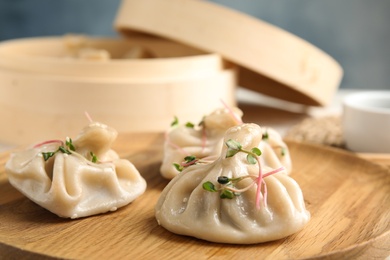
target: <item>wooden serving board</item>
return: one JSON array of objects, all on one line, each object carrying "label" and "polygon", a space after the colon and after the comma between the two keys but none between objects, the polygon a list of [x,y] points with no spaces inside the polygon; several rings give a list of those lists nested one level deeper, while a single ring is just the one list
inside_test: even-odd
[{"label": "wooden serving board", "polygon": [[301,232],[277,241],[252,245],[232,245],[212,243],[171,233],[158,225],[154,217],[154,206],[162,190],[168,182],[160,176],[159,169],[162,156],[163,134],[134,134],[122,135],[116,143],[115,148],[121,156],[132,161],[148,182],[147,192],[129,205],[114,212],[76,220],[62,219],[35,204],[16,191],[8,182],[4,172],[4,165],[10,153],[0,153],[0,258],[15,258],[19,259],[37,257],[47,258],[52,257],[78,259],[124,259],[209,259],[288,259],[319,258],[334,259],[385,258],[390,254],[390,167],[372,163],[345,151],[306,144],[288,142],[294,165],[292,176],[300,185],[303,191],[307,208],[313,217]]}]

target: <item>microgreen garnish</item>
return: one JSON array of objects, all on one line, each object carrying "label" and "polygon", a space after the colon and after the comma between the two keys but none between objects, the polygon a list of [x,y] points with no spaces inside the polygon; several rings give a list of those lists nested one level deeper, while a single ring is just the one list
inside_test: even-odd
[{"label": "microgreen garnish", "polygon": [[247,154],[247,161],[251,164],[255,164],[257,163],[257,159],[256,158],[261,155],[261,152],[259,148],[255,147],[256,148],[252,148],[250,153]]},{"label": "microgreen garnish", "polygon": [[[70,138],[66,138],[65,145],[64,147],[63,142],[61,142],[61,144],[56,151],[52,152],[42,152],[43,157],[45,161],[49,160],[52,157],[58,152],[61,152],[65,154],[71,154],[71,151],[75,151],[75,148],[73,144],[71,139]],[[47,144],[47,142],[45,142],[41,144]],[[38,147],[37,145],[36,147]]]},{"label": "microgreen garnish", "polygon": [[212,182],[208,181],[202,184],[204,185],[202,185],[203,189],[204,189],[211,192],[215,192],[219,191],[215,188],[215,186]]},{"label": "microgreen garnish", "polygon": [[236,195],[233,192],[228,189],[223,189],[220,194],[220,198],[223,199],[234,199],[232,198]]},{"label": "microgreen garnish", "polygon": [[66,150],[63,146],[60,146],[56,151],[52,152],[42,152],[43,158],[46,161],[50,159],[52,157],[57,153],[61,151],[62,152]]},{"label": "microgreen garnish", "polygon": [[91,157],[91,161],[94,163],[97,163],[98,161],[98,159],[96,155],[91,151],[90,153]]},{"label": "microgreen garnish", "polygon": [[179,123],[178,117],[176,116],[175,116],[173,121],[171,123],[171,127],[177,126]]},{"label": "microgreen garnish", "polygon": [[191,155],[190,155],[185,157],[183,162],[181,164],[175,163],[173,163],[173,165],[177,171],[181,172],[184,168],[189,166],[192,165],[196,164],[199,161],[195,156]]},{"label": "microgreen garnish", "polygon": [[68,137],[67,136],[66,141],[65,143],[67,147],[70,147],[68,148],[72,151],[75,151],[75,148],[72,142],[72,139]]},{"label": "microgreen garnish", "polygon": [[268,130],[267,132],[266,130],[263,134],[262,139],[264,140],[268,140],[269,138]]},{"label": "microgreen garnish", "polygon": [[[57,143],[60,144],[57,149],[58,150],[47,152],[42,152],[42,155],[45,161],[49,160],[52,157],[57,153],[59,152],[70,155],[72,154],[81,157],[85,158],[84,157],[76,152],[76,149],[73,143],[71,138],[67,137],[65,141],[65,144],[63,141],[59,140],[49,140],[34,146],[34,148],[37,148],[47,144]],[[99,161],[96,155],[91,151],[90,154],[91,158],[91,162],[95,163],[99,162]]]},{"label": "microgreen garnish", "polygon": [[[219,176],[217,180],[218,184],[218,189],[212,182],[208,181],[203,184],[203,189],[214,192],[220,191],[220,199],[232,199],[237,196],[253,187],[255,183],[257,184],[256,201],[256,207],[260,209],[260,197],[263,196],[263,202],[265,207],[267,207],[266,199],[267,195],[266,182],[265,184],[264,178],[269,176],[273,174],[284,170],[284,166],[279,168],[263,174],[261,164],[259,157],[262,154],[260,149],[256,147],[252,148],[250,151],[243,149],[242,145],[238,142],[232,139],[230,139],[225,143],[228,149],[226,153],[225,158],[229,158],[234,156],[239,153],[247,153],[246,159],[249,164],[258,164],[259,168],[259,175],[249,175],[236,178],[230,178],[226,176]],[[251,184],[244,188],[240,189],[236,188],[237,184],[248,177],[253,180]],[[262,194],[261,187],[264,183],[264,191]]]},{"label": "microgreen garnish", "polygon": [[282,147],[281,150],[281,156],[285,156],[287,152],[287,149],[284,147]]},{"label": "microgreen garnish", "polygon": [[232,139],[229,139],[226,143],[226,144],[228,148],[226,155],[226,158],[232,157],[233,156],[239,152],[241,151],[242,147],[240,143]]},{"label": "microgreen garnish", "polygon": [[174,166],[176,170],[180,172],[184,170],[184,168],[200,163],[207,164],[205,163],[209,163],[215,160],[216,159],[215,156],[211,156],[202,158],[203,159],[199,159],[195,156],[192,155],[184,157],[184,161],[179,164],[180,163],[173,163],[173,167]]},{"label": "microgreen garnish", "polygon": [[222,184],[226,184],[230,182],[231,181],[230,178],[229,178],[226,176],[219,176],[217,180],[218,182],[218,183]]},{"label": "microgreen garnish", "polygon": [[43,157],[46,162],[49,158],[50,158],[54,156],[55,152],[42,152]]},{"label": "microgreen garnish", "polygon": [[187,122],[185,126],[189,128],[193,128],[196,126],[191,122]]},{"label": "microgreen garnish", "polygon": [[66,148],[62,146],[61,146],[57,149],[60,151],[65,154],[71,154],[71,152]]},{"label": "microgreen garnish", "polygon": [[177,163],[173,163],[173,165],[177,171],[181,172],[184,168],[184,167]]},{"label": "microgreen garnish", "polygon": [[238,142],[232,139],[229,139],[226,143],[226,144],[228,148],[226,155],[226,159],[227,158],[231,157],[240,152],[243,152],[247,154],[247,159],[248,163],[253,164],[255,164],[259,161],[257,161],[257,157],[261,155],[261,151],[259,148],[255,147],[250,150],[252,151],[249,151],[242,149],[242,145]]},{"label": "microgreen garnish", "polygon": [[191,155],[190,156],[186,156],[184,159],[186,163],[192,163],[196,161],[196,157]]}]

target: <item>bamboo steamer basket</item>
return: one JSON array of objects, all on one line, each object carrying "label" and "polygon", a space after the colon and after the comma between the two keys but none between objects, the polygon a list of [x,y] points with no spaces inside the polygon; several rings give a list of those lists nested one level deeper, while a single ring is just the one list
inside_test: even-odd
[{"label": "bamboo steamer basket", "polygon": [[241,87],[257,91],[270,96],[300,104],[312,106],[325,106],[329,104],[340,83],[343,73],[341,66],[331,57],[323,51],[304,40],[288,32],[261,20],[216,4],[201,0],[123,0],[115,22],[115,26],[119,32],[125,35],[136,33],[148,34],[166,38],[213,53],[219,53],[227,60],[237,65],[239,69],[238,82]]},{"label": "bamboo steamer basket", "polygon": [[[236,84],[236,69],[223,60],[220,55],[207,53],[198,49],[162,39],[134,36],[126,39],[87,38],[87,47],[108,51],[112,58],[104,60],[90,60],[80,59],[69,56],[69,47],[64,42],[64,37],[47,37],[11,40],[0,43],[0,118],[4,124],[0,129],[0,142],[12,144],[26,144],[48,139],[69,137],[75,136],[88,121],[83,113],[88,112],[94,120],[106,123],[121,132],[158,132],[167,130],[175,115],[182,120],[197,122],[206,114],[221,106],[220,99],[231,105],[235,105],[234,89]],[[139,52],[140,48],[144,55],[135,59],[126,59],[120,58],[135,50]]]}]

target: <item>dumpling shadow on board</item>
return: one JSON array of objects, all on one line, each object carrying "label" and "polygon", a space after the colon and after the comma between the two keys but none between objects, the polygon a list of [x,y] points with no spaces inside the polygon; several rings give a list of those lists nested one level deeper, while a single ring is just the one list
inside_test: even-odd
[{"label": "dumpling shadow on board", "polygon": [[0,210],[6,205],[10,203],[12,203],[24,197],[21,193],[14,188],[8,181],[6,175],[4,171],[4,168],[0,168],[0,206],[1,206]]},{"label": "dumpling shadow on board", "polygon": [[10,259],[27,260],[31,259],[48,260],[52,260],[53,258],[49,256],[35,252],[29,252],[24,250],[20,250],[20,249],[11,245],[5,244],[1,244],[0,242],[0,256],[4,259]]},{"label": "dumpling shadow on board", "polygon": [[9,153],[4,153],[0,158],[1,167],[0,168],[0,223],[2,222],[11,220],[16,223],[20,221],[24,222],[26,221],[30,222],[31,221],[38,222],[42,221],[51,223],[58,222],[63,222],[64,220],[60,219],[54,214],[44,209],[30,200],[21,193],[10,184],[5,173],[4,164],[9,157]]},{"label": "dumpling shadow on board", "polygon": [[[249,244],[238,244],[220,243],[212,242],[201,239],[194,237],[183,235],[175,234],[156,224],[157,225],[156,226],[151,234],[153,236],[157,236],[159,240],[162,240],[168,242],[167,247],[172,247],[172,244],[179,245],[185,245],[189,246],[193,245],[200,246],[205,249],[208,248],[214,250],[217,248],[224,249],[229,248],[233,249],[246,248],[265,247],[272,246],[276,246],[282,243],[286,240],[292,239],[296,235],[294,234],[289,237],[277,240],[259,243]],[[156,223],[155,218],[153,219]]]},{"label": "dumpling shadow on board", "polygon": [[3,220],[11,221],[19,224],[24,223],[28,225],[35,223],[40,225],[43,224],[64,223],[70,221],[67,219],[61,218],[47,210],[41,207],[27,198],[23,196],[1,206],[0,211],[0,223]]}]

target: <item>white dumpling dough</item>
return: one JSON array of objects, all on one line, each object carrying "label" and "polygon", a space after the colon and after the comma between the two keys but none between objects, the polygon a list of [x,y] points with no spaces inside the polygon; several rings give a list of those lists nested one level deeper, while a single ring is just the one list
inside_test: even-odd
[{"label": "white dumpling dough", "polygon": [[[310,219],[310,215],[305,206],[302,192],[299,186],[293,179],[283,172],[277,173],[264,178],[268,190],[267,207],[262,204],[260,208],[255,207],[257,184],[232,199],[221,199],[219,193],[204,190],[202,185],[209,180],[217,185],[218,176],[225,176],[232,178],[250,175],[258,175],[258,165],[250,165],[246,160],[246,154],[240,153],[225,159],[227,147],[223,146],[219,159],[209,164],[198,164],[187,167],[165,187],[155,207],[155,215],[159,224],[173,233],[191,236],[213,242],[240,244],[250,244],[276,240],[290,235],[302,229]],[[247,150],[260,145],[262,131],[258,125],[252,124],[243,124],[229,129],[225,134],[224,142],[230,139],[236,140]],[[253,182],[249,178],[237,183],[237,188],[242,188]],[[264,167],[263,172],[271,171],[271,168]]]},{"label": "white dumpling dough", "polygon": [[[144,192],[147,184],[133,164],[127,160],[119,158],[116,152],[110,149],[118,134],[115,130],[103,124],[92,121],[79,135],[73,142],[77,153],[69,154],[58,152],[45,162],[41,152],[51,152],[57,150],[61,143],[51,142],[19,152],[12,154],[5,166],[9,181],[14,187],[34,202],[61,217],[68,218],[78,218],[115,210],[130,203]],[[90,151],[94,153],[99,159],[99,163],[92,163]]]},{"label": "white dumpling dough", "polygon": [[264,165],[273,168],[277,168],[282,166],[286,169],[285,173],[290,174],[292,170],[292,163],[288,147],[278,132],[273,129],[269,127],[263,127],[262,130],[263,138],[258,146],[258,147],[262,152],[261,160]]},{"label": "white dumpling dough", "polygon": [[[174,128],[167,134],[164,146],[164,156],[160,171],[163,177],[170,179],[174,178],[179,173],[173,165],[175,163],[181,163],[185,156],[191,155],[200,158],[206,158],[211,161],[215,160],[219,155],[223,144],[223,140],[226,130],[233,126],[242,124],[241,119],[243,115],[241,110],[235,107],[230,110],[226,108],[217,109],[209,115],[205,116],[203,120],[204,125],[200,128],[190,128],[183,125]],[[263,152],[261,159],[264,165],[274,168],[284,166],[288,175],[291,171],[292,167],[291,160],[288,148],[279,133],[269,127],[261,129],[264,137],[258,146]]]}]

